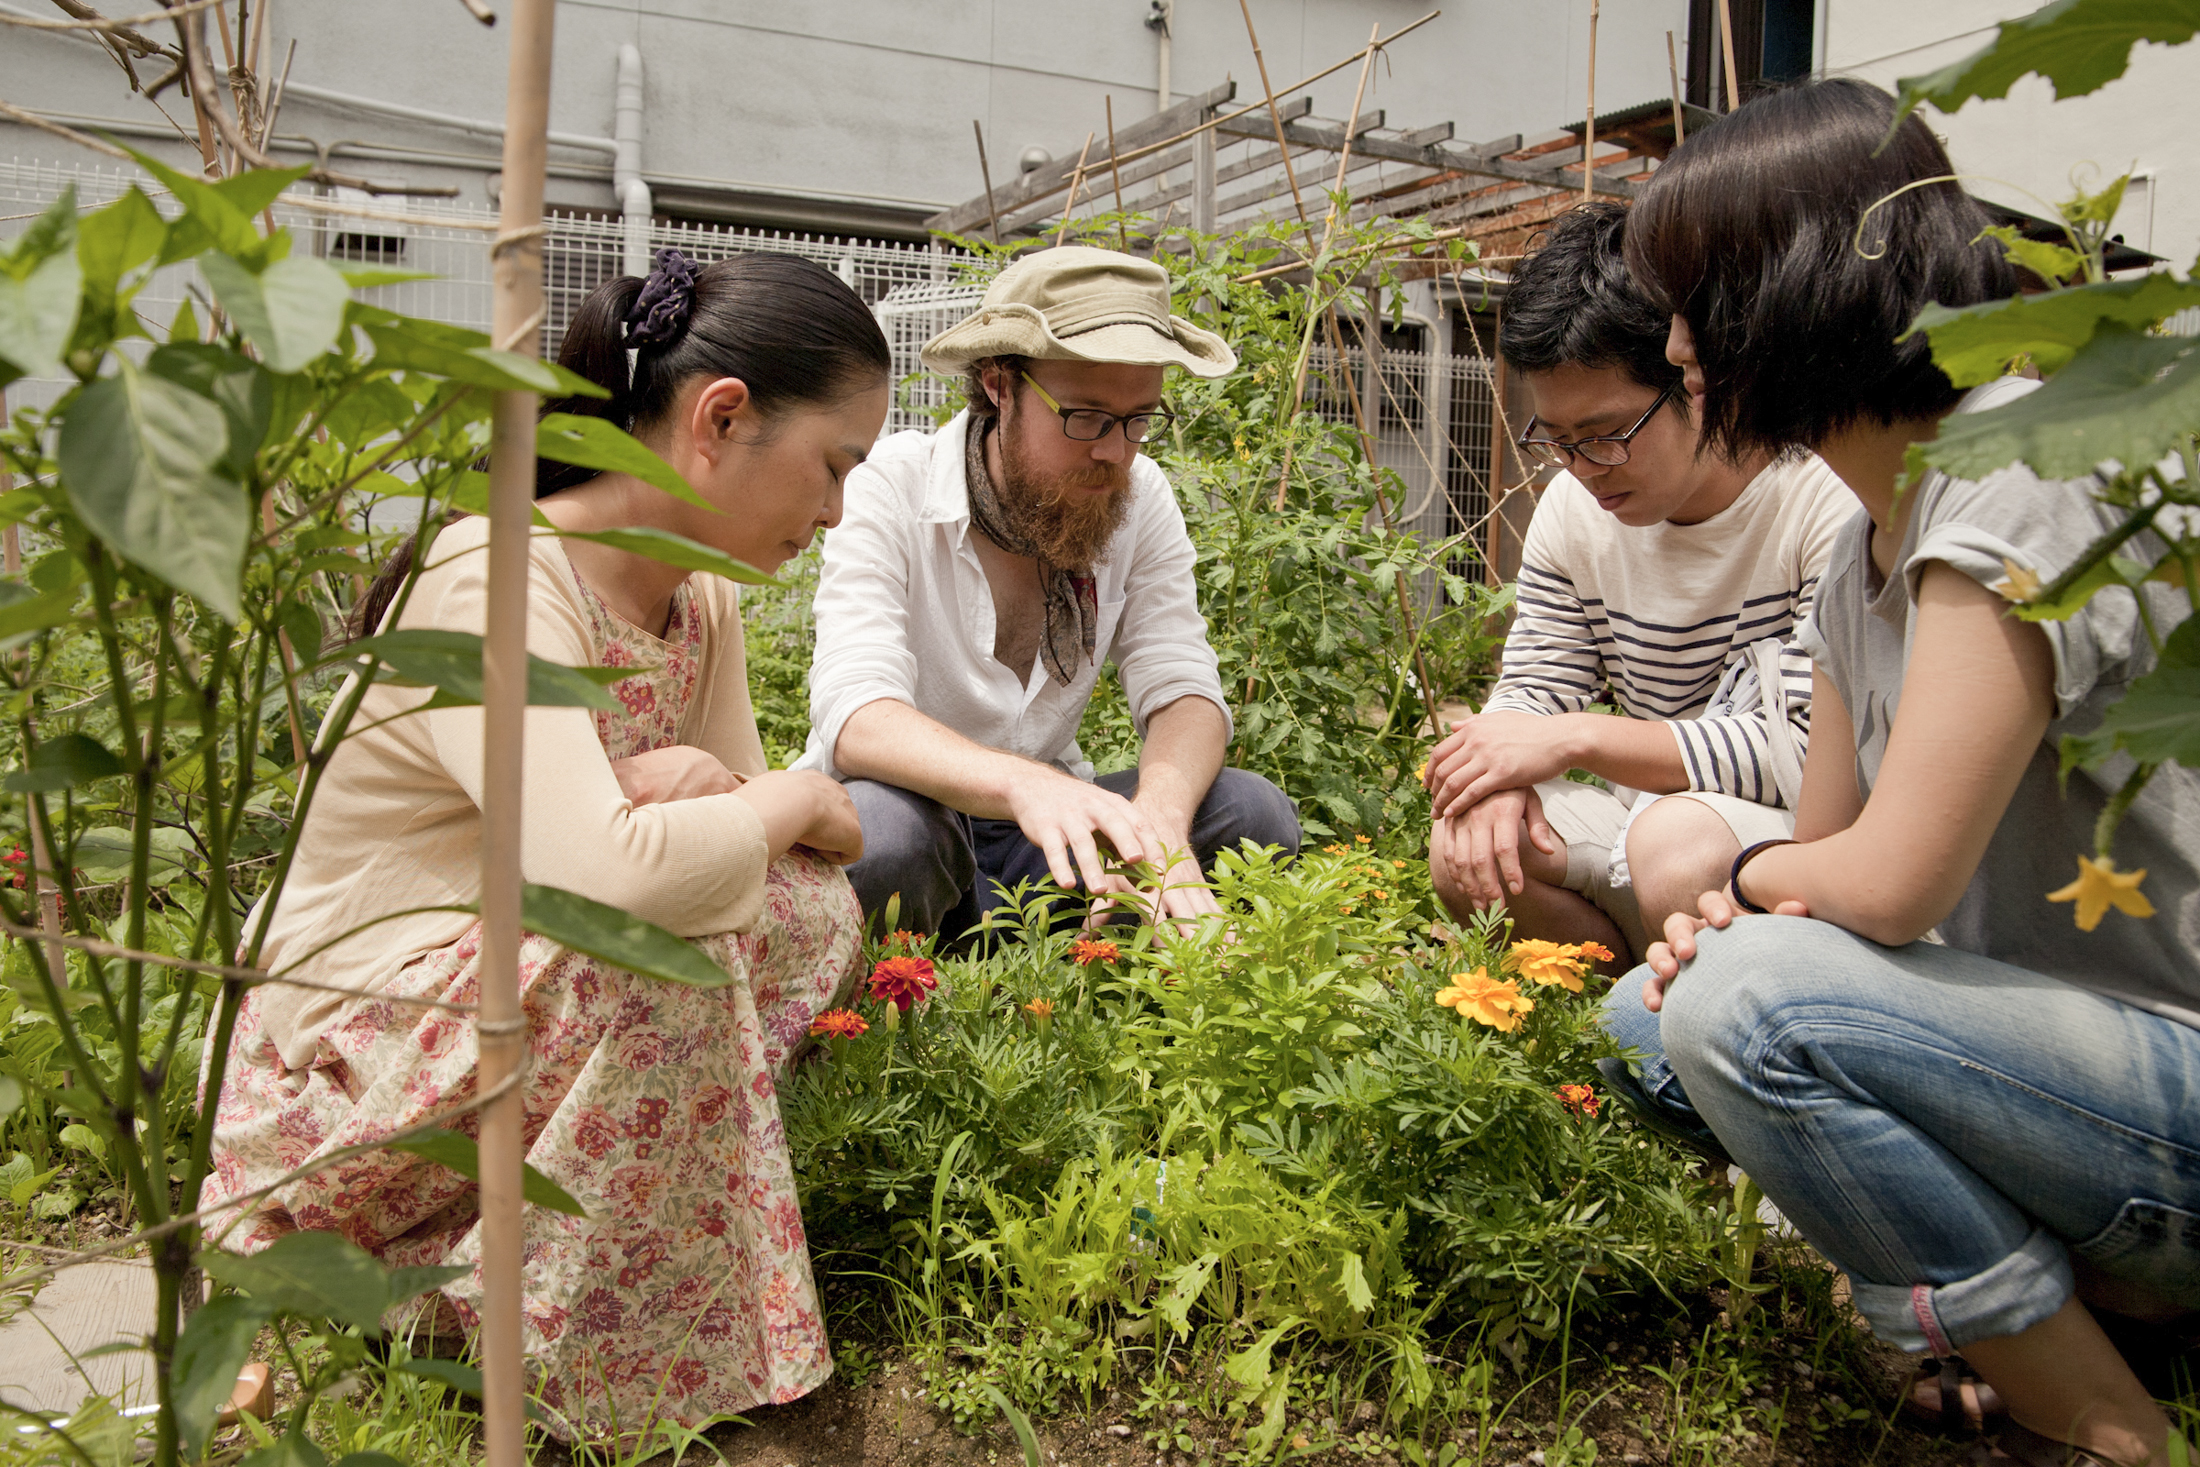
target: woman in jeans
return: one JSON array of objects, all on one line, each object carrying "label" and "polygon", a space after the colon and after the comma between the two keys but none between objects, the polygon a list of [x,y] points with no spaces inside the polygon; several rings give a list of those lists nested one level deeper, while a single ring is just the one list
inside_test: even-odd
[{"label": "woman in jeans", "polygon": [[[1927,302],[1959,306],[2009,295],[2014,283],[1978,207],[1951,181],[1947,155],[1918,118],[1890,131],[1892,98],[1844,79],[1764,95],[1674,153],[1637,206],[1627,234],[1631,269],[1674,316],[1669,355],[1683,369],[1708,441],[1726,451],[1813,449],[1847,482],[1863,509],[1834,548],[1803,641],[1815,660],[1815,722],[1794,842],[1745,850],[1726,890],[1703,894],[1700,919],[1677,914],[1641,972],[1608,1000],[1608,1027],[1643,1058],[1619,1087],[1663,1128],[1684,1127],[1733,1156],[1808,1239],[1851,1276],[1856,1304],[1882,1338],[1947,1360],[1959,1350],[2009,1413],[1991,1455],[2026,1462],[2167,1463],[2169,1423],[2104,1330],[2171,1321],[2200,1304],[2200,778],[2165,764],[2125,817],[2115,843],[2120,867],[2145,871],[2152,918],[2116,911],[2085,932],[2047,894],[2067,885],[2106,800],[2132,772],[2128,758],[2057,781],[2059,738],[2084,731],[2155,659],[2131,591],[2110,589],[2066,622],[2023,623],[1994,588],[2027,570],[2048,583],[2120,516],[2095,501],[2096,481],[2045,482],[2018,464],[1971,483],[1933,473],[1898,494],[1906,451],[1951,412],[1990,410],[2035,387],[2014,378],[1961,394],[1933,364],[1923,336],[1897,341]],[[2151,582],[2138,590],[2165,631],[2189,610],[2183,591]],[[2162,542],[2143,534],[2123,554],[2158,558]]]}]

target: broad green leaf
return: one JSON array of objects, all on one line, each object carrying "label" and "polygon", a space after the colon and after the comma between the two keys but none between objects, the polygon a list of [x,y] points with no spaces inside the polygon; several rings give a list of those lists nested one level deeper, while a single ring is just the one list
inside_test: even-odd
[{"label": "broad green leaf", "polygon": [[2200,767],[2200,617],[2183,621],[2165,642],[2160,661],[2154,669],[2130,683],[2123,698],[2108,708],[2098,728],[2088,735],[2067,737],[2062,741],[2061,764],[2064,774],[2074,767],[2099,765],[2119,749],[2143,765],[2174,761],[2189,767]]},{"label": "broad green leaf", "polygon": [[122,765],[109,750],[92,738],[80,733],[68,733],[39,743],[25,768],[9,773],[2,782],[8,791],[19,793],[34,791],[49,793],[72,788],[122,773]]},{"label": "broad green leaf", "polygon": [[323,421],[333,439],[350,448],[359,449],[397,431],[401,426],[410,422],[419,410],[413,400],[386,379],[377,379],[345,394],[327,413]]},{"label": "broad green leaf", "polygon": [[2088,257],[2065,245],[2027,238],[2014,226],[1989,226],[1980,237],[1992,237],[2003,245],[2005,257],[2013,264],[2030,271],[2051,287],[2081,277]]},{"label": "broad green leaf", "polygon": [[72,504],[87,526],[120,555],[197,599],[232,624],[241,616],[240,582],[251,512],[242,489],[217,471],[228,450],[229,432],[223,412],[215,403],[159,376],[146,373],[124,358],[116,375],[95,380],[70,407],[59,437],[58,462]]},{"label": "broad green leaf", "polygon": [[531,883],[524,886],[522,924],[529,931],[636,974],[699,988],[718,988],[731,982],[731,977],[694,946],[670,932],[615,908],[567,891]]},{"label": "broad green leaf", "polygon": [[194,343],[170,343],[155,348],[147,358],[146,369],[213,401],[222,410],[228,434],[224,465],[228,475],[241,483],[247,480],[254,459],[269,430],[273,415],[276,378],[258,363],[221,345]]},{"label": "broad green leaf", "polygon": [[342,327],[350,290],[341,274],[323,261],[307,256],[279,260],[256,272],[226,253],[214,252],[200,257],[198,263],[220,302],[272,372],[295,373],[332,348]]},{"label": "broad green leaf", "polygon": [[556,531],[561,539],[588,541],[613,547],[682,569],[705,572],[744,584],[779,585],[772,577],[717,550],[671,532],[658,529],[637,527],[590,532]]},{"label": "broad green leaf", "polygon": [[[434,629],[391,631],[353,642],[342,651],[343,659],[369,652],[396,671],[401,682],[439,689],[428,707],[476,706],[482,699],[482,639],[478,634]],[[528,703],[535,706],[578,706],[617,712],[620,706],[603,687],[634,675],[633,668],[570,668],[529,654]]]},{"label": "broad green leaf", "polygon": [[546,414],[538,424],[536,449],[539,457],[595,470],[627,473],[687,503],[722,514],[688,484],[686,480],[657,454],[611,422],[601,418],[567,413]]},{"label": "broad green leaf", "polygon": [[459,1391],[479,1397],[484,1393],[481,1371],[457,1361],[434,1358],[414,1358],[395,1367],[402,1372],[437,1381]]},{"label": "broad green leaf", "polygon": [[2153,463],[2174,449],[2200,422],[2200,338],[2145,336],[2122,324],[2104,323],[2063,369],[2037,389],[2006,405],[1983,412],[1953,415],[1942,421],[1939,438],[1922,447],[1922,459],[1956,478],[1977,479],[2021,460],[2048,479],[2082,478],[2107,459],[2132,467]]},{"label": "broad green leaf", "polygon": [[437,278],[433,272],[407,270],[390,267],[340,264],[333,267],[341,274],[351,289],[367,289],[389,285]]},{"label": "broad green leaf", "polygon": [[271,205],[283,191],[312,171],[309,164],[287,169],[254,169],[228,176],[211,185],[213,190],[247,216],[257,214]]},{"label": "broad green leaf", "polygon": [[254,1339],[272,1311],[259,1299],[230,1294],[208,1302],[191,1315],[175,1345],[170,1389],[178,1428],[187,1459],[195,1460],[201,1455],[218,1416],[236,1388],[239,1371],[246,1365]]},{"label": "broad green leaf", "polygon": [[[79,837],[73,853],[73,864],[95,882],[125,881],[133,869],[134,836],[129,829],[119,826],[100,826],[86,831]],[[195,850],[188,833],[168,827],[159,827],[150,832],[148,846],[148,883],[154,886],[164,886],[186,871]]]},{"label": "broad green leaf", "polygon": [[403,1304],[423,1294],[470,1272],[468,1265],[418,1266],[401,1267],[390,1270],[389,1285],[389,1306],[393,1307]]},{"label": "broad green leaf", "polygon": [[158,260],[164,264],[191,257],[211,247],[242,256],[254,255],[262,240],[250,217],[250,210],[243,209],[216,186],[175,169],[140,151],[125,149],[144,168],[167,187],[184,209],[184,216],[170,226]]},{"label": "broad green leaf", "polygon": [[2028,354],[2045,374],[2059,370],[2106,324],[2146,328],[2174,313],[2200,305],[2200,282],[2182,282],[2160,271],[2143,277],[2033,294],[1956,309],[1927,305],[1902,339],[1923,331],[1930,337],[1935,361],[1958,387],[1977,385],[1999,377],[2014,358]]},{"label": "broad green leaf", "polygon": [[292,653],[300,665],[311,665],[319,661],[323,636],[323,625],[319,610],[308,602],[295,601],[284,611],[281,628],[289,640]]},{"label": "broad green leaf", "polygon": [[60,373],[60,359],[67,346],[77,317],[82,272],[74,246],[77,238],[72,184],[0,260],[0,386],[23,376],[54,376]]},{"label": "broad green leaf", "polygon": [[174,343],[194,342],[199,338],[200,330],[191,298],[186,297],[178,306],[169,326],[169,340]]},{"label": "broad green leaf", "polygon": [[157,259],[169,226],[146,195],[134,185],[115,202],[84,217],[79,223],[78,256],[87,284],[114,294],[126,273]]},{"label": "broad green leaf", "polygon": [[2047,80],[2058,99],[2085,95],[2124,75],[2132,47],[2141,40],[2173,45],[2188,41],[2200,27],[2200,0],[2059,0],[2024,17],[2002,23],[1994,40],[1974,53],[1935,72],[1899,80],[1898,119],[1924,101],[1951,113],[1972,98],[2001,99],[2023,75],[2035,73]]},{"label": "broad green leaf", "polygon": [[21,1081],[10,1075],[0,1074],[0,1121],[3,1121],[23,1104],[25,1097],[25,1092]]},{"label": "broad green leaf", "polygon": [[10,645],[16,639],[72,621],[77,597],[73,589],[25,596],[21,593],[29,589],[20,583],[10,582],[0,600],[0,645]]},{"label": "broad green leaf", "polygon": [[531,357],[492,348],[483,334],[391,314],[353,301],[349,318],[360,326],[375,347],[375,365],[389,369],[422,371],[490,390],[529,391],[549,395],[609,396],[604,390],[569,371]]},{"label": "broad green leaf", "polygon": [[331,1231],[299,1231],[284,1235],[267,1249],[248,1256],[209,1250],[199,1256],[205,1270],[224,1284],[246,1293],[270,1313],[283,1312],[338,1320],[378,1337],[381,1316],[389,1305],[389,1281],[384,1266],[352,1242]]},{"label": "broad green leaf", "polygon": [[[480,1173],[477,1143],[474,1139],[446,1128],[406,1142],[393,1143],[390,1148],[423,1157],[478,1182]],[[580,1203],[530,1164],[522,1162],[523,1195],[526,1201],[564,1214],[584,1218],[588,1215]]]}]

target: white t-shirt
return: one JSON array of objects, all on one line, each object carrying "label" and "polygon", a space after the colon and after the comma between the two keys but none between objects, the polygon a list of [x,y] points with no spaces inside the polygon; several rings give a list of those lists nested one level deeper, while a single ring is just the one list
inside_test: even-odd
[{"label": "white t-shirt", "polygon": [[[1622,525],[1570,474],[1561,473],[1540,497],[1525,540],[1515,621],[1505,644],[1501,676],[1485,710],[1553,714],[1575,712],[1608,698],[1631,716],[1666,721],[1675,735],[1692,790],[1720,792],[1767,805],[1780,805],[1749,648],[1765,638],[1778,639],[1785,706],[1798,754],[1807,742],[1811,679],[1810,659],[1793,645],[1794,630],[1807,613],[1836,534],[1862,510],[1849,490],[1816,455],[1775,462],[1750,482],[1731,506],[1699,524]],[[1713,707],[1738,711],[1705,715]]]}]

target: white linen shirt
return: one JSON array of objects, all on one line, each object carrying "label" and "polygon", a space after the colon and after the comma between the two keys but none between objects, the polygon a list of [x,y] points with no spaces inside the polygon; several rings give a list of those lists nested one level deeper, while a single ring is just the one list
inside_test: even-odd
[{"label": "white linen shirt", "polygon": [[1132,460],[1127,520],[1094,565],[1098,611],[1094,656],[1067,687],[1047,676],[1036,655],[1022,678],[993,657],[997,625],[991,589],[973,546],[965,471],[967,412],[936,433],[904,432],[885,439],[845,481],[843,522],[827,534],[814,610],[816,642],[810,674],[811,727],[805,752],[794,766],[848,779],[833,758],[843,726],[858,709],[879,699],[901,701],[974,742],[1056,766],[1082,780],[1093,776],[1075,738],[1102,664],[1114,660],[1141,739],[1152,713],[1189,694],[1207,698],[1231,720],[1196,596],[1195,553],[1170,483],[1143,454]]}]

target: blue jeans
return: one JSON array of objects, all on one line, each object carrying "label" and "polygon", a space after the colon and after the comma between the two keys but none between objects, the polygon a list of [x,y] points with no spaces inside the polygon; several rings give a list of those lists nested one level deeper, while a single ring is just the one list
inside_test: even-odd
[{"label": "blue jeans", "polygon": [[[1623,1046],[1639,1051],[1637,1095],[1673,1126],[1708,1129],[1807,1239],[1851,1277],[1856,1305],[1880,1336],[1907,1349],[1945,1355],[1971,1341],[2014,1334],[2053,1315],[2073,1292],[2071,1256],[2190,1308],[2200,1307],[2200,1030],[2007,964],[1927,943],[1887,949],[1821,921],[1746,915],[1724,930],[1707,930],[1656,1016],[1641,1007],[1642,967],[1618,982],[1606,1002],[1605,1026]],[[2040,920],[2069,920],[2043,907]]]},{"label": "blue jeans", "polygon": [[[896,893],[900,894],[900,926],[952,941],[1003,902],[1002,890],[1049,878],[1045,854],[1028,840],[1014,821],[970,817],[906,789],[870,780],[850,780],[845,786],[857,809],[864,836],[865,856],[846,870],[867,918],[874,917]],[[1228,767],[1221,769],[1194,816],[1190,833],[1193,853],[1204,870],[1210,868],[1216,853],[1247,841],[1297,854],[1301,829],[1292,803],[1273,783],[1255,773]],[[1097,777],[1096,784],[1128,799],[1135,795],[1139,778],[1135,769]]]}]

